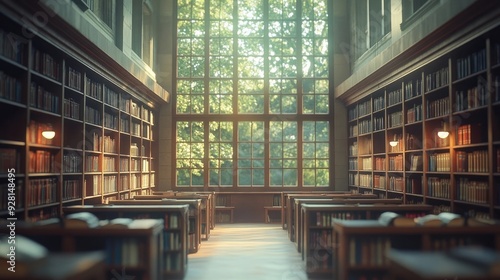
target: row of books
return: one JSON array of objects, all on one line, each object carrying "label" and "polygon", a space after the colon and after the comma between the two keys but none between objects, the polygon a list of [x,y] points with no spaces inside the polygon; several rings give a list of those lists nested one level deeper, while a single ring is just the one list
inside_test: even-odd
[{"label": "row of books", "polygon": [[473,125],[471,124],[464,124],[459,126],[456,130],[456,144],[459,145],[464,145],[475,144],[479,143],[483,140],[481,136],[485,132],[481,131],[482,127],[480,124],[477,123]]},{"label": "row of books", "polygon": [[103,190],[103,194],[117,192],[118,188],[117,187],[117,176],[113,175],[111,176],[104,176],[103,181],[104,179]]},{"label": "row of books", "polygon": [[488,160],[489,155],[487,150],[476,150],[471,152],[461,151],[456,151],[456,164],[457,172],[468,172],[481,173],[485,173],[489,171],[489,167]]},{"label": "row of books", "polygon": [[81,198],[82,196],[82,191],[81,180],[77,179],[66,179],[63,181],[62,192],[62,199],[63,201],[73,199]]},{"label": "row of books", "polygon": [[99,172],[100,170],[100,165],[99,156],[97,155],[86,155],[85,160],[85,171],[88,172]]},{"label": "row of books", "polygon": [[[308,243],[309,249],[316,250],[333,250],[333,246],[334,244],[332,236],[332,230],[327,230],[324,229],[320,230],[314,230],[310,231]],[[329,266],[333,265],[332,261]]]},{"label": "row of books", "polygon": [[403,171],[403,166],[404,160],[403,155],[398,155],[394,156],[389,156],[389,170],[392,171]]},{"label": "row of books", "polygon": [[417,178],[411,177],[406,177],[405,180],[406,181],[405,185],[405,189],[406,193],[417,194],[422,194],[422,178],[421,176]]},{"label": "row of books", "polygon": [[120,169],[118,169],[122,172],[126,172],[129,171],[130,168],[129,163],[129,159],[127,158],[120,158]]},{"label": "row of books", "polygon": [[432,118],[447,115],[450,113],[450,102],[449,98],[445,97],[445,98],[438,99],[433,101],[427,100],[426,115],[427,118]]},{"label": "row of books", "polygon": [[105,172],[115,172],[116,170],[116,161],[115,157],[104,156],[103,159],[103,165],[102,165],[104,173]]},{"label": "row of books", "polygon": [[40,150],[34,151],[29,151],[29,162],[28,171],[31,173],[52,173],[57,172],[55,162],[55,156],[50,151]]},{"label": "row of books", "polygon": [[104,90],[103,99],[104,103],[113,107],[118,108],[119,94],[114,91],[108,87],[104,85],[103,90]]},{"label": "row of books", "polygon": [[100,110],[94,108],[90,106],[86,105],[85,117],[85,121],[92,124],[99,125],[99,127],[102,123],[102,118]]},{"label": "row of books", "polygon": [[118,130],[118,126],[119,124],[117,115],[105,112],[104,115],[104,124],[103,122],[104,127],[111,129]]},{"label": "row of books", "polygon": [[122,132],[129,133],[130,131],[130,123],[129,119],[121,117],[120,120],[120,131]]},{"label": "row of books", "polygon": [[358,116],[362,116],[370,114],[372,112],[371,107],[371,102],[372,101],[368,100],[361,103],[357,104],[357,112]]},{"label": "row of books", "polygon": [[457,79],[461,79],[477,72],[485,70],[487,65],[486,60],[486,50],[487,49],[483,48],[475,52],[473,52],[466,56],[461,58],[457,58],[456,65]]},{"label": "row of books", "polygon": [[404,188],[404,181],[403,177],[395,176],[389,176],[389,184],[388,189],[392,191],[403,192]]},{"label": "row of books", "polygon": [[391,247],[391,238],[387,237],[368,237],[363,239],[357,238],[349,238],[349,247],[348,254],[349,264],[353,266],[358,265],[377,266],[388,265],[388,261],[385,257],[386,254]]},{"label": "row of books", "polygon": [[136,102],[132,101],[130,103],[130,114],[135,117],[139,118],[141,117],[141,113],[140,115],[141,108]]},{"label": "row of books", "polygon": [[78,120],[80,120],[80,104],[72,99],[67,99],[65,98],[63,102],[63,115],[66,117]]},{"label": "row of books", "polygon": [[108,135],[103,135],[105,136],[99,137],[99,143],[101,138],[102,138],[102,147],[103,152],[112,153],[116,153],[117,151],[117,145],[115,139]]},{"label": "row of books", "polygon": [[488,203],[488,199],[489,195],[488,194],[489,190],[487,181],[470,180],[467,178],[460,178],[457,182],[457,191],[456,198],[459,200],[476,203]]},{"label": "row of books", "polygon": [[449,84],[449,71],[448,67],[444,67],[434,72],[426,75],[426,81],[425,79],[426,85],[426,90],[427,92],[432,90],[438,88],[445,86]]},{"label": "row of books", "polygon": [[137,189],[141,187],[140,182],[140,175],[136,174],[131,174],[130,177],[130,189]]},{"label": "row of books", "polygon": [[349,137],[354,137],[358,136],[358,125],[357,124],[349,126]]},{"label": "row of books", "polygon": [[82,91],[82,76],[81,72],[78,71],[71,67],[68,67],[68,73],[67,82],[67,86],[74,89],[78,91]]},{"label": "row of books", "polygon": [[413,134],[409,133],[407,133],[405,138],[406,148],[408,150],[420,149],[421,147],[421,142],[417,136]]},{"label": "row of books", "polygon": [[422,155],[416,154],[411,154],[410,157],[410,166],[409,170],[412,171],[422,171],[423,159]]},{"label": "row of books", "polygon": [[147,186],[149,186],[150,181],[149,180],[150,177],[149,174],[143,174],[142,177],[142,187]]},{"label": "row of books", "polygon": [[373,177],[373,184],[374,188],[381,189],[385,190],[386,188],[386,176],[382,175],[375,174]]},{"label": "row of books", "polygon": [[355,185],[355,186],[359,185],[359,178],[358,174],[354,174],[350,173],[348,175],[348,184],[351,185]]},{"label": "row of books", "polygon": [[179,250],[182,248],[181,240],[181,237],[179,232],[169,232],[167,231],[163,233],[164,240],[163,238],[164,250],[172,251]]},{"label": "row of books", "polygon": [[29,103],[31,107],[41,109],[50,112],[58,114],[60,112],[59,105],[60,105],[59,96],[46,89],[42,86],[38,85],[34,82],[32,82],[30,88],[30,93],[29,97],[30,103]]},{"label": "row of books", "polygon": [[100,101],[102,101],[103,91],[103,89],[104,85],[98,82],[94,81],[89,77],[85,77],[85,94],[90,97],[91,97]]},{"label": "row of books", "polygon": [[100,175],[93,175],[89,176],[86,176],[84,180],[84,184],[86,188],[86,192],[87,196],[100,195],[102,194],[101,188],[102,184]]},{"label": "row of books", "polygon": [[22,39],[17,35],[15,33],[0,29],[0,55],[21,64],[24,64],[24,57],[25,53],[26,41]]},{"label": "row of books", "polygon": [[65,153],[63,156],[63,172],[70,173],[75,173],[82,172],[82,158],[80,154],[76,153]]},{"label": "row of books", "polygon": [[420,104],[414,104],[413,107],[408,109],[406,113],[406,123],[409,124],[417,122],[422,121],[422,105]]},{"label": "row of books", "polygon": [[57,202],[57,178],[46,178],[42,179],[30,179],[29,184],[27,191],[27,207],[46,204]]},{"label": "row of books", "polygon": [[478,81],[478,85],[472,88],[465,90],[457,90],[455,93],[455,111],[460,111],[467,110],[479,107],[486,106],[488,103],[488,99],[489,99],[486,87],[486,80],[482,83]]},{"label": "row of books", "polygon": [[132,171],[141,171],[140,166],[141,168],[140,159],[136,159],[132,158],[131,160],[131,164],[130,169]]},{"label": "row of books", "polygon": [[416,80],[405,83],[404,88],[405,101],[406,100],[407,100],[417,96],[420,96],[422,93],[422,83],[420,79],[416,79]]},{"label": "row of books", "polygon": [[451,171],[451,164],[450,153],[432,153],[434,154],[429,154],[429,171],[432,172],[447,172]]},{"label": "row of books", "polygon": [[61,76],[60,64],[49,54],[41,51],[39,49],[33,48],[32,51],[32,57],[33,61],[32,65],[34,70],[39,73],[55,80],[59,81]]},{"label": "row of books", "polygon": [[164,267],[167,272],[177,271],[181,270],[182,266],[182,255],[183,254],[170,252],[165,255],[165,260],[164,258],[165,264],[165,266]]},{"label": "row of books", "polygon": [[140,123],[132,122],[131,129],[130,133],[135,136],[136,136],[140,137],[141,135],[141,127]]},{"label": "row of books", "polygon": [[164,225],[165,229],[178,229],[180,225],[179,222],[179,216],[176,214],[166,214],[164,218]]},{"label": "row of books", "polygon": [[374,112],[379,111],[385,109],[385,100],[384,96],[373,97],[373,110]]},{"label": "row of books", "polygon": [[130,189],[129,180],[129,176],[127,175],[120,175],[120,186],[121,190],[128,190]]},{"label": "row of books", "polygon": [[385,129],[385,123],[384,116],[380,116],[382,117],[374,117],[373,122],[373,130],[376,131],[382,130]]},{"label": "row of books", "polygon": [[371,174],[359,174],[359,186],[366,187],[372,188],[372,178]]},{"label": "row of books", "polygon": [[22,84],[20,80],[16,78],[6,74],[2,71],[0,71],[0,98],[21,103],[22,101]]},{"label": "row of books", "polygon": [[145,146],[146,145],[141,145],[140,154],[139,153],[139,148],[137,143],[133,142],[130,147],[130,156],[137,156],[146,155]]},{"label": "row of books", "polygon": [[147,264],[142,263],[144,260],[144,254],[146,254],[146,250],[143,245],[143,243],[136,239],[130,238],[121,238],[119,239],[107,238],[105,247],[106,257],[106,263],[112,266],[135,267],[145,265]]},{"label": "row of books", "polygon": [[387,106],[390,106],[401,103],[402,101],[402,91],[401,89],[397,89],[397,90],[392,91],[387,94],[388,103]]},{"label": "row of books", "polygon": [[403,112],[399,111],[397,112],[395,112],[388,115],[390,116],[387,116],[387,127],[395,127],[402,126],[403,124]]},{"label": "row of books", "polygon": [[317,212],[315,213],[316,217],[316,226],[325,227],[332,227],[335,219],[348,220],[353,220],[366,219],[364,212],[360,211],[354,211],[352,212],[346,211],[344,212]]},{"label": "row of books", "polygon": [[375,157],[375,161],[374,170],[383,171],[386,169],[386,161],[385,157]]},{"label": "row of books", "polygon": [[427,180],[427,195],[438,198],[442,198],[449,199],[450,197],[450,190],[451,180],[447,178],[432,177],[428,177]]},{"label": "row of books", "polygon": [[370,157],[366,158],[362,158],[361,165],[362,163],[361,168],[361,170],[372,170],[373,163],[372,162],[372,158]]}]

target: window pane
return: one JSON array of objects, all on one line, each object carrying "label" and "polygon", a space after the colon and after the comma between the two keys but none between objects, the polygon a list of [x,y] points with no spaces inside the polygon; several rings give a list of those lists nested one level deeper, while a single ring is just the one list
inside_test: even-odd
[{"label": "window pane", "polygon": [[176,149],[177,186],[242,187],[303,187],[329,185],[329,121],[316,121],[332,113],[329,107],[330,90],[329,85],[330,74],[327,0],[179,0],[178,5],[177,38],[177,67],[174,105],[176,109],[173,116],[177,124]]}]

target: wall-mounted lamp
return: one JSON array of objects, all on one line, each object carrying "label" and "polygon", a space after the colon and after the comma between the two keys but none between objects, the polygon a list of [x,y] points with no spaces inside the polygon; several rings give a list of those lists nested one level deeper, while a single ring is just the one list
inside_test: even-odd
[{"label": "wall-mounted lamp", "polygon": [[53,126],[49,124],[42,132],[42,136],[47,139],[50,140],[54,138],[55,136],[55,132],[52,127]]},{"label": "wall-mounted lamp", "polygon": [[389,142],[390,146],[394,147],[398,145],[399,142],[397,138],[397,136],[395,133],[393,140],[392,140]]},{"label": "wall-mounted lamp", "polygon": [[442,124],[441,128],[437,133],[438,137],[442,138],[443,139],[447,138],[449,135],[449,131],[447,122],[442,122]]}]

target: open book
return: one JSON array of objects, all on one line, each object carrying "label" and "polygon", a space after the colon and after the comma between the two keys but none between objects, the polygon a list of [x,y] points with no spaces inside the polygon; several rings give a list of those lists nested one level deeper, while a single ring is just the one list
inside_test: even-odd
[{"label": "open book", "polygon": [[465,218],[457,214],[448,212],[443,212],[437,215],[433,214],[429,214],[423,217],[415,218],[415,223],[420,226],[432,227],[449,226],[465,226]]},{"label": "open book", "polygon": [[414,220],[414,219],[406,217],[403,216],[394,212],[387,211],[387,212],[382,213],[379,217],[378,221],[383,225],[388,226],[395,226],[399,227],[410,226],[415,226],[416,224]]},{"label": "open book", "polygon": [[75,213],[67,215],[64,220],[64,227],[69,228],[95,228],[100,226],[100,223],[98,217],[93,214],[89,212],[77,212],[79,213]]},{"label": "open book", "polygon": [[133,219],[129,218],[114,218],[116,219],[111,219],[108,223],[101,226],[101,228],[128,228],[129,226],[133,221]]}]

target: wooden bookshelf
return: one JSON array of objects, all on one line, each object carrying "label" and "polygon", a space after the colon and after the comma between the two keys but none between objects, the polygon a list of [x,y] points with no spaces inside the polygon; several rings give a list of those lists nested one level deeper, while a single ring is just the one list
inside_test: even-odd
[{"label": "wooden bookshelf", "polygon": [[428,227],[422,226],[402,227],[384,226],[376,220],[333,220],[333,227],[332,244],[334,277],[339,280],[358,279],[370,279],[387,277],[389,268],[389,260],[385,257],[387,252],[391,249],[410,251],[445,251],[458,246],[479,246],[491,248],[497,251],[500,249],[500,228],[496,226],[488,226],[472,227],[468,226],[454,227]]},{"label": "wooden bookshelf", "polygon": [[[23,22],[23,10],[12,12],[13,4],[3,3],[1,7],[0,34],[0,108],[1,126],[9,131],[0,137],[1,178],[10,178],[11,182],[0,184],[0,217],[13,217],[33,221],[60,216],[64,206],[102,203],[110,199],[125,199],[137,194],[149,194],[155,186],[158,148],[156,120],[158,116],[158,107],[163,100],[153,92],[144,90],[136,85],[135,78],[110,71],[64,39],[49,29],[33,31]],[[10,213],[7,206],[8,196],[15,197],[17,201],[14,212]],[[50,140],[43,138],[42,131],[51,129],[55,132],[55,137]],[[133,123],[141,133],[133,134],[130,127]],[[33,36],[24,36],[27,32]]]},{"label": "wooden bookshelf", "polygon": [[64,215],[80,212],[89,212],[95,215],[101,219],[111,219],[121,217],[137,219],[162,219],[164,223],[162,234],[163,237],[161,250],[160,279],[168,278],[177,279],[182,279],[186,273],[187,267],[188,245],[188,229],[189,219],[188,214],[189,208],[189,204],[173,205],[108,205],[79,205],[64,207],[63,209]]},{"label": "wooden bookshelf", "polygon": [[295,244],[297,247],[298,252],[302,252],[304,245],[304,241],[303,237],[304,231],[304,224],[302,212],[302,205],[305,204],[312,205],[310,204],[333,205],[374,205],[384,204],[393,205],[399,205],[403,202],[399,199],[388,199],[366,198],[349,198],[345,199],[331,198],[294,198],[295,208],[294,213],[295,237]]},{"label": "wooden bookshelf", "polygon": [[137,197],[144,197],[142,196],[135,196],[134,199],[122,200],[110,200],[109,203],[111,205],[185,205],[185,204],[189,205],[189,209],[188,242],[188,253],[197,253],[201,244],[202,236],[202,224],[201,199],[173,199],[171,198],[158,200],[146,199],[142,199]]},{"label": "wooden bookshelf", "polygon": [[[432,55],[396,77],[392,77],[378,89],[355,99],[345,98],[348,114],[348,179],[349,189],[361,193],[366,192],[389,198],[401,198],[405,204],[422,203],[434,205],[437,212],[445,211],[485,218],[500,218],[500,133],[498,129],[500,117],[500,42],[498,38],[500,28],[496,25],[482,29],[462,42],[455,42],[444,50],[437,50],[438,55]],[[438,132],[446,127],[450,135],[444,139],[438,138]],[[395,146],[390,146],[389,141],[395,141]]]},{"label": "wooden bookshelf", "polygon": [[[141,221],[133,221],[128,228],[75,228],[55,226],[36,226],[16,227],[16,234],[22,235],[31,239],[47,248],[50,252],[57,253],[75,253],[101,251],[105,253],[105,269],[107,278],[114,277],[124,274],[141,279],[156,280],[163,279],[160,275],[160,265],[162,258],[162,253],[159,249],[163,241],[162,238],[163,221],[158,219],[148,219]],[[63,261],[58,265],[63,265]],[[61,268],[53,268],[56,270]]]},{"label": "wooden bookshelf", "polygon": [[287,207],[286,215],[288,236],[292,242],[296,242],[296,231],[300,229],[295,224],[295,215],[296,211],[295,206],[295,199],[302,198],[302,199],[311,198],[321,198],[344,199],[350,198],[355,199],[370,199],[368,198],[375,199],[378,197],[373,194],[361,194],[346,192],[336,192],[330,193],[300,193],[286,194],[286,203]]},{"label": "wooden bookshelf", "polygon": [[213,203],[213,197],[211,193],[206,193],[202,194],[198,193],[180,192],[155,192],[151,195],[138,195],[134,196],[133,200],[168,200],[170,199],[182,201],[185,200],[187,201],[192,200],[200,200],[201,202],[199,209],[200,209],[199,218],[199,225],[201,237],[200,241],[201,240],[208,240],[210,236],[210,232],[213,227],[209,224],[212,223],[214,212],[212,208]]},{"label": "wooden bookshelf", "polygon": [[[367,220],[372,221],[378,224],[377,220],[381,213],[388,211],[394,212],[404,216],[415,217],[422,216],[431,213],[433,208],[429,205],[341,205],[315,204],[310,204],[304,203],[302,206],[303,234],[303,247],[301,251],[303,260],[306,262],[306,272],[312,277],[332,277],[336,271],[334,250],[336,245],[333,241],[333,236],[336,225],[334,221],[338,219],[349,220]],[[347,256],[343,251],[336,255],[343,259]]]}]

